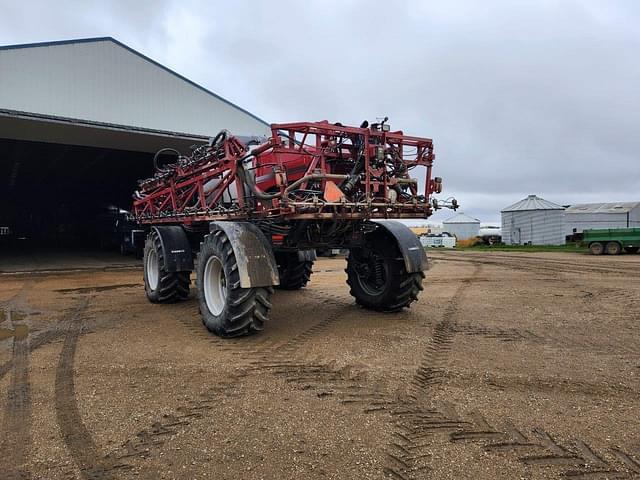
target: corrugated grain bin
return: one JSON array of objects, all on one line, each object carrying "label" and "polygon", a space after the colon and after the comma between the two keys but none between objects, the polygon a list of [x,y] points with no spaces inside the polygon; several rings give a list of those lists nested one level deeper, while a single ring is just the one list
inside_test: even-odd
[{"label": "corrugated grain bin", "polygon": [[480,228],[480,220],[473,218],[459,211],[459,213],[443,222],[443,230],[453,235],[455,235],[458,240],[464,240],[478,236]]},{"label": "corrugated grain bin", "polygon": [[502,210],[502,241],[508,245],[528,244],[537,245],[560,245],[565,244],[564,225],[564,207],[548,201],[534,195],[529,195],[528,197]]}]

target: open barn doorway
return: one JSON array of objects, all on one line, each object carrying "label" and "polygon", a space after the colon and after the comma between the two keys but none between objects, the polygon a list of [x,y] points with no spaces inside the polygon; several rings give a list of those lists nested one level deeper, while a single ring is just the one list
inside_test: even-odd
[{"label": "open barn doorway", "polygon": [[121,232],[128,217],[126,211],[130,209],[132,193],[136,187],[138,179],[151,175],[153,154],[149,153],[83,146],[4,139],[0,139],[0,269],[16,269],[16,263],[34,261],[43,257],[68,258],[73,257],[77,259],[118,258],[121,252]]}]

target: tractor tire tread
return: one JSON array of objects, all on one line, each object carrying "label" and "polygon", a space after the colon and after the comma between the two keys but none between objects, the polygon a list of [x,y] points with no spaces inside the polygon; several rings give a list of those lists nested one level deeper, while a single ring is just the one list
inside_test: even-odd
[{"label": "tractor tire tread", "polygon": [[[224,231],[218,230],[206,236],[201,246],[197,261],[197,278],[196,285],[198,294],[200,311],[203,323],[208,330],[221,337],[238,337],[258,332],[263,329],[264,323],[268,321],[271,305],[269,298],[273,291],[272,287],[262,287],[242,288],[236,258],[232,248],[228,248],[229,240]],[[224,310],[220,316],[213,315],[208,309],[204,295],[202,279],[207,258],[215,253],[221,259],[227,280],[227,303]]]},{"label": "tractor tire tread", "polygon": [[149,301],[153,303],[174,303],[188,299],[190,292],[190,271],[169,272],[165,269],[164,262],[164,253],[160,237],[154,230],[149,235],[145,247],[145,258],[149,249],[155,249],[158,259],[159,277],[157,289],[153,290],[149,286],[145,276],[145,288]]},{"label": "tractor tire tread", "polygon": [[313,261],[299,261],[296,254],[279,254],[277,257],[280,280],[279,289],[286,290],[297,290],[305,287],[310,280],[313,270]]}]

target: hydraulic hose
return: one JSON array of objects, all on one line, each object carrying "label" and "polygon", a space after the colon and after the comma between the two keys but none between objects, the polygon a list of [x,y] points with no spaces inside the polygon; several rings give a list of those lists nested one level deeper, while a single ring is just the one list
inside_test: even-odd
[{"label": "hydraulic hose", "polygon": [[251,177],[251,175],[247,175],[243,163],[250,156],[246,156],[239,160],[237,164],[237,168],[236,172],[242,183],[246,184],[256,197],[261,200],[270,200],[282,197],[281,196],[281,192],[277,192],[272,194],[269,194],[259,189]]},{"label": "hydraulic hose", "polygon": [[153,159],[153,164],[156,171],[166,171],[158,166],[158,162],[159,156],[166,152],[170,152],[175,153],[179,158],[181,155],[181,153],[175,149],[171,148],[164,148],[156,152]]},{"label": "hydraulic hose", "polygon": [[211,145],[213,146],[217,145],[220,141],[226,139],[227,133],[227,131],[225,130],[221,130],[211,141]]}]

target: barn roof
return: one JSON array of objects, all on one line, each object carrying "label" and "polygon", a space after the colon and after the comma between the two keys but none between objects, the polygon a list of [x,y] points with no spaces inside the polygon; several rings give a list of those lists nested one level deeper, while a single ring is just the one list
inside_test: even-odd
[{"label": "barn roof", "polygon": [[604,213],[608,214],[613,213],[627,213],[636,208],[640,207],[640,202],[618,202],[616,203],[599,203],[577,204],[569,206],[565,212],[572,214],[593,213]]},{"label": "barn roof", "polygon": [[448,219],[443,221],[443,224],[480,224],[480,220],[474,218],[467,215],[462,212],[460,212]]},{"label": "barn roof", "polygon": [[267,126],[267,122],[250,112],[242,108],[230,101],[187,78],[162,64],[152,59],[110,36],[103,37],[97,37],[41,42],[0,46],[0,51],[44,47],[52,47],[103,42],[110,42],[120,47],[163,70],[175,77],[244,113]]},{"label": "barn roof", "polygon": [[530,211],[539,210],[564,210],[564,207],[534,195],[528,195],[527,197],[518,202],[503,209],[502,212]]},{"label": "barn roof", "polygon": [[15,45],[0,46],[0,137],[10,139],[137,151],[155,152],[162,147],[170,146],[185,151],[195,143],[203,143],[224,128],[237,135],[270,135],[270,127],[264,120],[111,37],[93,38]]}]

